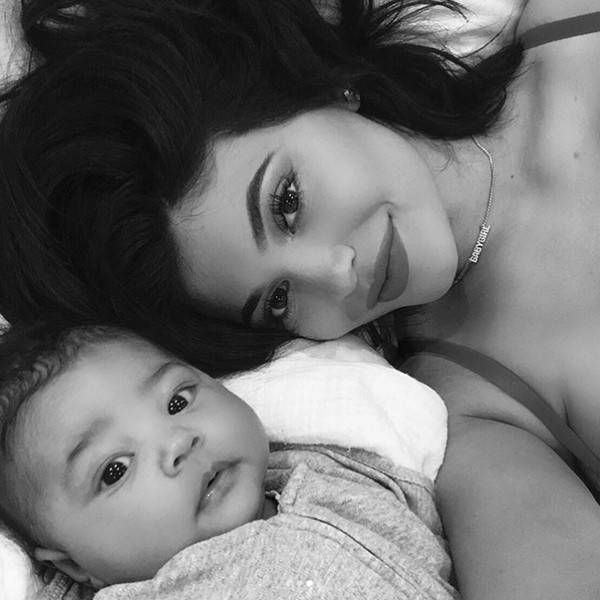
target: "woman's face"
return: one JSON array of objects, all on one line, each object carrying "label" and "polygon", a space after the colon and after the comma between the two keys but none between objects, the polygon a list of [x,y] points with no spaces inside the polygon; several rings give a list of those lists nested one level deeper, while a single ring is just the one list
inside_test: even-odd
[{"label": "woman's face", "polygon": [[259,327],[281,327],[313,339],[332,339],[397,308],[430,302],[440,297],[450,286],[456,270],[457,252],[450,225],[431,171],[412,141],[345,108],[329,108],[304,113],[282,124],[258,130],[242,136],[220,138],[215,142],[212,169],[207,182],[171,212],[171,225],[181,256],[182,274],[190,292],[209,314]]}]

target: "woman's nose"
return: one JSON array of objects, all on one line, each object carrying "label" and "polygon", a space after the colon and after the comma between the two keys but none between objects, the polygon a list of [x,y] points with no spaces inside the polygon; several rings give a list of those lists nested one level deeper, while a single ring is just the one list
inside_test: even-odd
[{"label": "woman's nose", "polygon": [[161,452],[160,461],[163,472],[168,476],[174,476],[178,474],[184,466],[185,462],[194,452],[199,447],[201,440],[201,436],[182,428],[174,428],[168,434]]},{"label": "woman's nose", "polygon": [[332,247],[323,249],[314,249],[305,251],[299,250],[296,262],[295,274],[300,281],[340,299],[344,298],[353,292],[357,284],[357,275],[354,266],[355,250],[349,245],[337,245]]}]

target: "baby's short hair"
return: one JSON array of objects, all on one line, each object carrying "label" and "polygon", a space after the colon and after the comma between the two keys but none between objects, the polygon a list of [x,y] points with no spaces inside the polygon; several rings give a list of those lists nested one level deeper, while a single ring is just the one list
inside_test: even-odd
[{"label": "baby's short hair", "polygon": [[31,500],[22,493],[23,486],[17,485],[19,474],[9,474],[10,466],[15,457],[15,444],[19,411],[33,396],[70,367],[85,348],[98,343],[134,337],[132,333],[118,327],[95,325],[76,326],[45,322],[3,327],[0,331],[0,518],[9,531],[26,550],[31,551],[37,539],[36,521]]}]

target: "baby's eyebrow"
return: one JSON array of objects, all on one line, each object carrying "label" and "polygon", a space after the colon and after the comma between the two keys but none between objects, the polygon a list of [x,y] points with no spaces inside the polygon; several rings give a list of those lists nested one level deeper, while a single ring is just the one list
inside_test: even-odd
[{"label": "baby's eyebrow", "polygon": [[168,375],[173,369],[182,368],[190,368],[185,363],[173,360],[161,364],[152,374],[142,381],[141,386],[142,392],[150,389],[159,383],[161,379]]},{"label": "baby's eyebrow", "polygon": [[102,434],[108,427],[110,423],[110,419],[103,417],[94,419],[79,438],[77,442],[73,447],[67,456],[65,463],[66,465],[66,475],[68,480],[71,478],[73,469],[75,464],[82,454],[91,446],[92,442]]}]

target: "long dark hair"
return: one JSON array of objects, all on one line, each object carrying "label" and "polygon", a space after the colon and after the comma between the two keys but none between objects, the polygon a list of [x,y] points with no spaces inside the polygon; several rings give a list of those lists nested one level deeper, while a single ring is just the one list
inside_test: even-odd
[{"label": "long dark hair", "polygon": [[249,368],[267,360],[278,345],[290,337],[285,332],[249,330],[241,325],[206,318],[188,295],[180,278],[178,256],[169,231],[167,214],[199,182],[210,157],[211,142],[218,134],[239,134],[333,102],[348,84],[361,91],[361,114],[435,139],[456,139],[488,130],[497,120],[510,81],[521,59],[520,47],[512,45],[472,66],[444,51],[424,43],[420,24],[429,9],[461,10],[453,0],[392,0],[377,9],[371,0],[342,0],[337,23],[327,23],[307,0],[23,0],[22,24],[35,68],[0,96],[7,107],[0,131],[0,312],[13,321],[31,320],[56,313],[81,322],[98,320],[144,330],[144,334],[214,375]]}]

